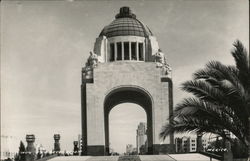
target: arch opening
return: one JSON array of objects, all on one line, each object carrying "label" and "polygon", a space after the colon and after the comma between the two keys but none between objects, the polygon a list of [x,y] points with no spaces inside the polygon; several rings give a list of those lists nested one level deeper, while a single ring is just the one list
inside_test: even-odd
[{"label": "arch opening", "polygon": [[153,103],[152,98],[145,90],[135,87],[120,87],[115,89],[114,89],[106,95],[106,97],[104,103],[104,117],[105,137],[105,155],[109,155],[110,151],[109,144],[109,116],[110,112],[116,105],[124,103],[132,103],[136,104],[140,106],[144,109],[146,113],[147,125],[147,136],[148,146],[147,153],[152,155],[153,151],[153,131],[152,126],[153,128],[152,115],[152,105]]},{"label": "arch opening", "polygon": [[[140,152],[141,154],[145,154],[146,149],[145,146],[147,143],[146,125],[147,121],[146,111],[140,106],[136,104],[132,103],[121,103],[123,104],[119,104],[113,108],[110,112],[109,117],[109,149],[110,154],[112,154],[116,155],[117,153],[122,154],[127,152],[126,145],[133,145],[128,147],[128,154],[136,154]],[[141,124],[145,126],[140,126],[139,132],[137,127]]]}]

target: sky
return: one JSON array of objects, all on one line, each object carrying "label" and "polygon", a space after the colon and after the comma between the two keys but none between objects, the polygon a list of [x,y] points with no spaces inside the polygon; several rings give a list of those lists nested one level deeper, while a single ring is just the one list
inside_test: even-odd
[{"label": "sky", "polygon": [[[180,90],[181,83],[191,78],[193,72],[203,67],[209,60],[218,60],[225,64],[235,64],[230,52],[233,48],[233,42],[238,38],[249,50],[249,5],[247,0],[165,0],[137,0],[121,1],[109,0],[77,1],[71,0],[63,1],[36,1],[2,1],[1,6],[1,135],[9,135],[24,141],[26,134],[36,134],[36,143],[40,143],[48,150],[52,150],[54,141],[52,136],[56,133],[61,133],[61,149],[71,151],[73,147],[73,142],[81,131],[81,117],[80,113],[81,107],[80,99],[81,69],[85,63],[91,49],[93,50],[94,43],[104,26],[112,22],[120,7],[129,5],[139,20],[148,26],[156,37],[160,47],[165,54],[173,71],[174,95],[174,105],[188,94]],[[146,119],[145,113],[139,105],[127,103],[119,105],[111,111],[110,120],[111,145],[117,152],[123,152],[127,143],[135,144],[135,137],[137,125]]]}]

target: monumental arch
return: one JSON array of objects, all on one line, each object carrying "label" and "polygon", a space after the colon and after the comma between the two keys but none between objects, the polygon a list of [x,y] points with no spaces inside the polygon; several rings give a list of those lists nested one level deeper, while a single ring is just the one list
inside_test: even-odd
[{"label": "monumental arch", "polygon": [[82,70],[81,101],[82,111],[82,155],[109,155],[109,114],[112,108],[121,103],[134,103],[140,105],[146,111],[147,120],[148,154],[153,154],[170,153],[174,151],[173,136],[172,134],[163,141],[159,138],[159,134],[163,125],[168,121],[169,116],[173,110],[173,99],[172,88],[171,69],[167,63],[167,59],[160,49],[156,38],[147,26],[137,19],[135,14],[132,13],[129,7],[122,7],[111,23],[103,28],[95,43],[93,52],[91,52],[85,66]]}]

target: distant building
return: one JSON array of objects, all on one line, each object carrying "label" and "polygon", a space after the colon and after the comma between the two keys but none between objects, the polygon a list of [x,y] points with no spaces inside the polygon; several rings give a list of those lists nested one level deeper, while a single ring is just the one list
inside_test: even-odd
[{"label": "distant building", "polygon": [[210,143],[208,140],[204,139],[202,139],[202,144],[204,149],[206,150],[208,146]]},{"label": "distant building", "polygon": [[146,127],[146,123],[140,122],[137,129],[136,143],[137,153],[140,154],[145,154],[145,151],[147,151],[147,140]]},{"label": "distant building", "polygon": [[[197,142],[196,138],[192,137],[187,137],[185,136],[181,138],[175,138],[175,142],[176,150],[177,153],[181,153],[196,152],[197,150]],[[202,139],[203,149],[206,149],[208,146],[208,141],[206,139]]]},{"label": "distant building", "polygon": [[126,147],[126,153],[128,154],[132,154],[133,150],[133,145],[131,144],[127,144]]},{"label": "distant building", "polygon": [[11,136],[1,135],[1,149],[0,147],[1,153],[1,160],[8,159],[8,158],[13,159],[14,159],[15,155],[17,154],[19,150],[20,140],[19,140],[13,136]]}]

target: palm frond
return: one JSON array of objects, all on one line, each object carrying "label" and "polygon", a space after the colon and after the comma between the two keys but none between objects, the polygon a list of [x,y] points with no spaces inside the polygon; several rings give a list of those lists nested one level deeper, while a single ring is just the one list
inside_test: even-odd
[{"label": "palm frond", "polygon": [[220,62],[216,61],[211,61],[204,67],[206,68],[196,71],[193,75],[193,79],[183,83],[181,89],[194,95],[194,97],[182,99],[184,100],[177,104],[173,113],[170,118],[171,121],[163,127],[159,137],[164,139],[168,135],[172,133],[195,132],[207,132],[217,134],[225,138],[225,129],[231,132],[246,145],[250,144],[249,136],[249,123],[248,119],[250,116],[250,66],[246,51],[242,44],[238,41],[234,42],[235,49],[231,52],[236,62],[236,66],[228,65],[224,65]]},{"label": "palm frond", "polygon": [[242,43],[238,40],[234,43],[234,45],[235,49],[231,51],[231,53],[235,60],[236,66],[239,71],[239,78],[241,81],[244,87],[249,91],[250,85],[250,63],[249,59],[248,54]]},{"label": "palm frond", "polygon": [[184,83],[182,85],[181,89],[187,92],[191,93],[197,97],[198,98],[204,100],[214,102],[212,101],[223,102],[224,96],[222,92],[216,88],[215,88],[209,83],[205,81],[199,80],[195,80],[193,81],[187,81]]}]

